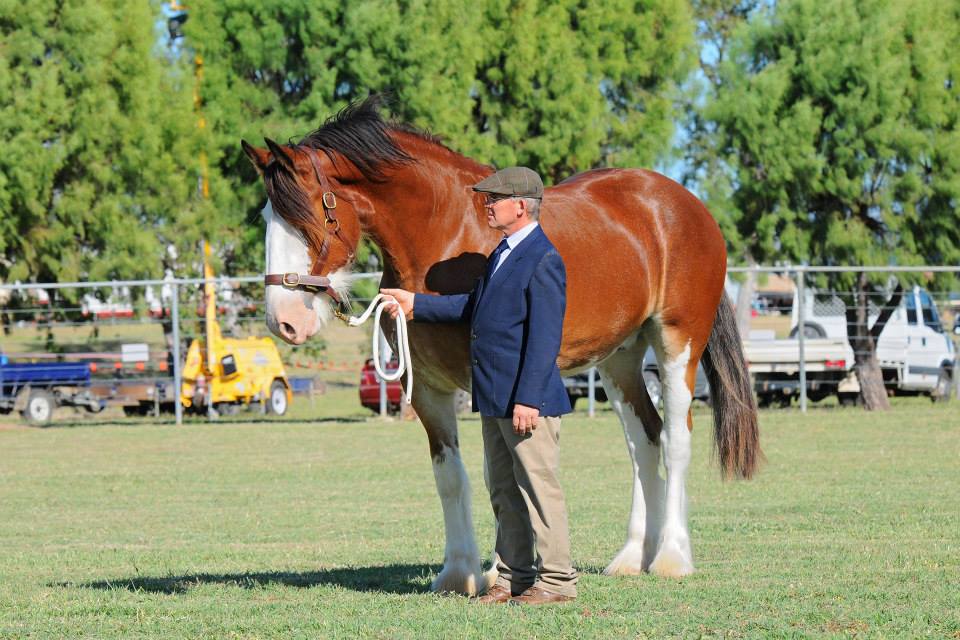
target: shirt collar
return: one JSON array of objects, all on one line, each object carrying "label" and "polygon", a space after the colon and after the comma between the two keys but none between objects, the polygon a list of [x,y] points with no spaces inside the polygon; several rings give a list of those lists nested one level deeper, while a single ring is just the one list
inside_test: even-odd
[{"label": "shirt collar", "polygon": [[538,227],[538,222],[533,221],[511,235],[506,237],[508,248],[512,250]]}]

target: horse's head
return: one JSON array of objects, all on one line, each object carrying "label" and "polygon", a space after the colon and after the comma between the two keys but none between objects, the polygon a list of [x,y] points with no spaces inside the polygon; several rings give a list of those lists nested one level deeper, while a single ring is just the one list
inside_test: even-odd
[{"label": "horse's head", "polygon": [[269,200],[261,213],[266,223],[266,323],[274,334],[291,344],[301,344],[318,332],[331,315],[331,304],[343,303],[349,287],[349,266],[354,258],[361,231],[355,194],[349,193],[344,184],[355,177],[343,161],[336,168],[329,152],[320,151],[305,144],[289,146],[266,140],[267,148],[257,148],[243,141],[241,146],[264,180]]},{"label": "horse's head", "polygon": [[379,202],[373,193],[386,183],[390,172],[415,160],[397,143],[392,126],[383,120],[378,111],[379,98],[372,96],[363,101],[351,104],[295,145],[281,145],[266,139],[267,148],[256,148],[242,141],[244,151],[264,180],[269,202],[263,213],[267,225],[266,248],[266,319],[271,331],[289,343],[300,344],[319,330],[331,314],[330,292],[335,300],[347,291],[350,264],[353,260],[362,230],[373,217]]}]

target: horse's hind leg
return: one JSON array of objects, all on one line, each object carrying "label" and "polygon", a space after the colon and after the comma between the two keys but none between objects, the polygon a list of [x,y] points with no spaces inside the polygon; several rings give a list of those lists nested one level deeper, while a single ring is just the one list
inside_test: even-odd
[{"label": "horse's hind leg", "polygon": [[625,545],[604,571],[609,575],[628,575],[642,573],[648,569],[656,551],[663,509],[664,483],[658,472],[660,453],[659,437],[662,426],[662,421],[647,393],[642,374],[643,358],[646,348],[646,342],[639,338],[633,345],[619,349],[598,367],[611,404],[620,417],[633,469],[633,497]]},{"label": "horse's hind leg", "polygon": [[691,456],[691,438],[690,409],[698,362],[709,335],[709,325],[704,336],[696,335],[703,332],[683,329],[677,324],[657,325],[650,335],[658,360],[663,391],[664,413],[664,427],[661,435],[666,481],[663,519],[657,553],[649,568],[651,572],[661,576],[680,577],[690,574],[694,570],[691,545],[687,524],[687,500],[685,484]]},{"label": "horse's hind leg", "polygon": [[454,391],[440,391],[419,380],[411,401],[427,432],[436,484],[442,506],[446,536],[444,567],[431,584],[432,590],[440,592],[456,592],[473,596],[487,587],[482,571],[472,522],[471,495],[468,477],[461,458],[458,441]]}]

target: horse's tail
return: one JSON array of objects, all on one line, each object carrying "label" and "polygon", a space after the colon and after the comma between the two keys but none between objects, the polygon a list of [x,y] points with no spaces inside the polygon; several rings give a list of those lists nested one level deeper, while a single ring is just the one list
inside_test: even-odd
[{"label": "horse's tail", "polygon": [[703,362],[710,386],[710,395],[714,416],[716,450],[724,476],[728,478],[737,476],[747,479],[752,477],[763,457],[759,442],[758,421],[757,411],[745,358],[733,308],[729,298],[724,293],[718,308],[709,340],[703,356]]}]

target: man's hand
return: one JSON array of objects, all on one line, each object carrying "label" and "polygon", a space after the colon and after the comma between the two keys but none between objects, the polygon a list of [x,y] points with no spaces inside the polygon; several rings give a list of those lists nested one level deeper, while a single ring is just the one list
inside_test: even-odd
[{"label": "man's hand", "polygon": [[401,309],[407,320],[413,320],[414,293],[401,289],[393,289],[385,288],[380,290],[380,293],[393,297],[397,301],[398,305],[390,305],[387,310],[393,320],[398,317]]},{"label": "man's hand", "polygon": [[520,404],[515,404],[513,414],[513,424],[515,433],[522,436],[531,433],[536,429],[540,411],[536,408]]}]

